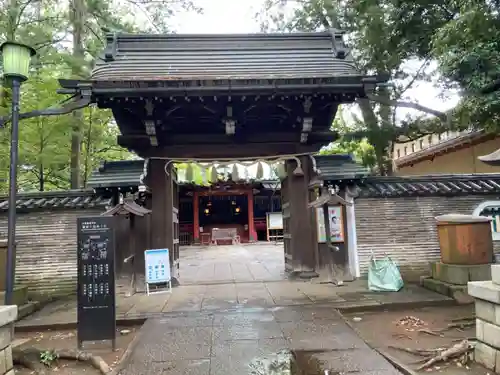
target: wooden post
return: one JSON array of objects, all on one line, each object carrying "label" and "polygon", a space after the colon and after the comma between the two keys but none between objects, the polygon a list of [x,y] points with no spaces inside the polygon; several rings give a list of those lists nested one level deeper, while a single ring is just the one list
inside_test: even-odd
[{"label": "wooden post", "polygon": [[266,213],[266,232],[267,242],[271,241],[270,240],[269,222],[269,215],[270,214]]},{"label": "wooden post", "polygon": [[130,288],[131,286],[131,295],[137,293],[136,282],[136,278],[135,259],[137,256],[136,239],[136,235],[135,214],[129,214],[130,228],[129,237],[130,235],[129,242],[129,256],[133,256],[131,260],[130,268],[132,272],[131,278],[132,277],[131,283]]},{"label": "wooden post", "polygon": [[311,163],[309,157],[300,157],[304,175],[300,176],[293,173],[297,166],[296,160],[289,160],[286,165],[287,177],[289,183],[288,188],[290,211],[290,225],[291,239],[290,244],[291,250],[293,271],[297,273],[302,278],[308,278],[317,277],[318,275],[315,271],[316,266],[315,243],[314,233],[311,219],[312,209],[308,208],[309,200],[309,191],[308,191],[311,172]]},{"label": "wooden post", "polygon": [[200,242],[200,237],[199,216],[199,195],[197,191],[194,191],[193,194],[193,240],[196,245]]},{"label": "wooden post", "polygon": [[247,193],[248,201],[248,218],[249,238],[249,242],[253,242],[257,240],[257,237],[255,232],[254,223],[254,204],[253,189],[252,189]]},{"label": "wooden post", "polygon": [[157,159],[150,160],[148,175],[152,192],[151,237],[151,247],[154,249],[159,249],[168,247],[166,242],[166,197],[167,191],[166,187],[167,183],[167,177],[164,170],[165,160]]},{"label": "wooden post", "polygon": [[148,173],[151,183],[150,184],[152,192],[152,207],[151,230],[151,241],[153,249],[169,249],[171,265],[172,285],[177,285],[178,281],[173,277],[175,269],[174,258],[174,193],[172,164],[165,170],[165,164],[168,160],[152,159],[150,162],[150,170]]},{"label": "wooden post", "polygon": [[[165,181],[165,204],[164,208],[165,214],[165,229],[166,235],[164,248],[169,248],[169,254],[171,270],[172,279],[175,279],[174,275],[176,275],[175,268],[175,256],[174,241],[175,237],[174,228],[174,205],[175,201],[174,197],[175,191],[173,175],[174,174],[173,165],[171,162],[168,167],[164,169]],[[177,285],[177,281],[172,280],[172,285]],[[163,161],[164,163],[167,161]]]}]

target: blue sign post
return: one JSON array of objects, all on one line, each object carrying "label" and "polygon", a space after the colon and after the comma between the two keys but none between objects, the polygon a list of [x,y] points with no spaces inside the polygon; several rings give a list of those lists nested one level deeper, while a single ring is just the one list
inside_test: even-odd
[{"label": "blue sign post", "polygon": [[170,266],[169,249],[151,249],[145,251],[145,275],[146,291],[147,295],[152,294],[150,291],[150,285],[167,284],[169,290],[161,290],[156,292],[171,292],[171,279]]}]

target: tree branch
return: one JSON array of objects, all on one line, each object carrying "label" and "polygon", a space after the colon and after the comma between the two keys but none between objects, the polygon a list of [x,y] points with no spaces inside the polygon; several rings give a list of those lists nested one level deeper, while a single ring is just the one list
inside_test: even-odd
[{"label": "tree branch", "polygon": [[103,40],[100,35],[97,34],[89,24],[87,21],[85,24],[84,24],[87,29],[98,39],[100,43],[105,44]]},{"label": "tree branch", "polygon": [[409,83],[396,95],[397,99],[401,98],[401,97],[406,91],[410,89],[420,76],[422,72],[428,65],[430,61],[429,58],[426,58],[415,74]]},{"label": "tree branch", "polygon": [[448,116],[446,113],[418,104],[419,103],[400,101],[391,99],[383,98],[382,97],[370,94],[367,94],[367,98],[370,100],[384,105],[398,107],[408,108],[427,113],[439,118],[444,122],[448,122]]},{"label": "tree branch", "polygon": [[[85,96],[73,101],[68,102],[64,105],[60,107],[53,107],[41,110],[35,110],[28,112],[22,113],[18,116],[20,120],[42,116],[52,116],[59,115],[68,114],[76,110],[84,108],[88,106],[91,101],[90,97]],[[0,117],[0,128],[4,126],[8,122],[11,120],[11,116],[6,116]]]}]

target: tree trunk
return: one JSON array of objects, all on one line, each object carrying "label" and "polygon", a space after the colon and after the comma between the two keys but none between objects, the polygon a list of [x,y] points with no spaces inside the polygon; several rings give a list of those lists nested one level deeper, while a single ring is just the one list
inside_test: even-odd
[{"label": "tree trunk", "polygon": [[[18,24],[19,12],[19,5],[18,0],[10,0],[9,5],[7,19],[7,26],[5,32],[6,41],[15,41],[15,37],[17,29]],[[10,92],[4,81],[4,85],[2,86],[0,95],[1,99],[0,105],[3,107],[8,107],[11,99]]]},{"label": "tree trunk", "polygon": [[371,104],[368,99],[359,99],[358,101],[363,117],[364,122],[369,134],[368,139],[369,143],[374,147],[376,164],[380,175],[384,175],[388,174],[387,167],[387,146],[386,133],[387,129],[385,129],[379,125],[379,121]]},{"label": "tree trunk", "polygon": [[[71,18],[73,30],[73,54],[72,75],[76,78],[81,78],[82,72],[82,65],[85,64],[83,40],[84,34],[85,10],[85,0],[72,0],[70,3]],[[73,111],[72,138],[71,136],[70,186],[71,189],[76,189],[80,188],[80,182],[81,178],[80,173],[81,135],[83,120],[83,114],[82,110]]]},{"label": "tree trunk", "polygon": [[42,192],[44,191],[44,179],[45,177],[44,172],[44,168],[43,164],[40,164],[39,169],[40,167],[39,180],[39,191]]},{"label": "tree trunk", "polygon": [[8,23],[6,33],[6,40],[9,41],[13,41],[15,40],[15,36],[17,29],[19,13],[19,4],[17,0],[10,0],[9,2],[8,17]]},{"label": "tree trunk", "polygon": [[87,186],[88,178],[91,171],[90,170],[91,155],[92,143],[92,118],[93,112],[91,107],[90,112],[90,118],[88,124],[88,130],[85,139],[85,161],[84,159],[83,187],[86,188]]},{"label": "tree trunk", "polygon": [[[384,175],[392,175],[392,143],[393,135],[396,124],[394,123],[392,114],[395,109],[389,105],[383,104],[385,102],[379,103],[379,113],[381,125],[380,142],[380,152],[381,162],[383,165]],[[390,101],[390,90],[386,87],[379,87],[379,96],[385,101]]]}]

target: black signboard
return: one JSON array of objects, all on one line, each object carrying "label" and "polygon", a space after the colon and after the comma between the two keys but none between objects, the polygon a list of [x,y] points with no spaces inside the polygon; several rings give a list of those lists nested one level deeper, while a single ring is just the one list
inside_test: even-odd
[{"label": "black signboard", "polygon": [[78,296],[77,300],[78,306],[78,344],[81,349],[83,341],[111,340],[115,348],[116,328],[115,283],[115,267],[114,269],[115,246],[113,226],[113,217],[107,216],[77,218],[78,233],[77,237],[78,243],[78,285],[77,290]]}]

